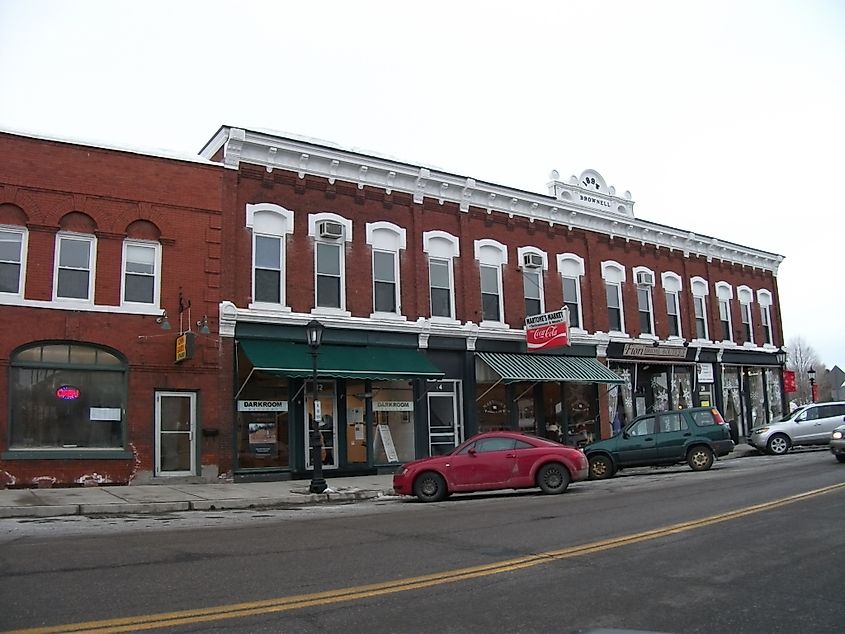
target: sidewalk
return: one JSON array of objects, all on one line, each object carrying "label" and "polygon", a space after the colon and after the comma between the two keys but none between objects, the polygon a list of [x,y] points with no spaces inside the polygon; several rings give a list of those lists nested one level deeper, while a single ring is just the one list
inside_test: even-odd
[{"label": "sidewalk", "polygon": [[[37,489],[0,489],[0,518],[25,517],[50,517],[73,515],[164,513],[168,512],[280,507],[333,503],[349,503],[393,496],[392,475],[381,475],[332,478],[330,474],[325,475],[329,487],[324,494],[309,494],[309,480],[295,480],[272,482],[116,486]],[[748,445],[739,443],[732,453],[720,460],[737,458],[757,454],[756,450]]]}]

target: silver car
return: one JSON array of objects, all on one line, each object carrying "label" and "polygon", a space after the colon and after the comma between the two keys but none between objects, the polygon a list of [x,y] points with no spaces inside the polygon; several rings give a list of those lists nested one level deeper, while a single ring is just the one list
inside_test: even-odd
[{"label": "silver car", "polygon": [[840,427],[835,428],[831,435],[829,442],[830,450],[839,462],[845,463],[845,425],[838,426]]},{"label": "silver car", "polygon": [[747,439],[749,444],[770,454],[777,455],[785,454],[792,446],[807,445],[827,445],[835,428],[845,423],[845,402],[826,402],[806,405],[798,408],[781,419],[768,425],[752,429]]}]

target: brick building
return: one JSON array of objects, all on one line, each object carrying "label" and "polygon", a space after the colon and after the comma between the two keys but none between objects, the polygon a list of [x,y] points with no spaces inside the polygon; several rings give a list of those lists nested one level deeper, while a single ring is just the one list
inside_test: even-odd
[{"label": "brick building", "polygon": [[[329,475],[393,470],[402,461],[446,451],[476,431],[508,428],[581,444],[606,436],[639,413],[704,404],[717,405],[742,431],[779,415],[782,408],[782,337],[776,275],[782,256],[638,219],[629,193],[619,194],[593,169],[564,181],[554,172],[543,195],[300,139],[222,126],[197,157],[169,157],[0,133],[5,160],[0,168],[0,319],[0,413],[0,486],[172,481],[176,478],[273,479],[307,477],[312,468],[307,431],[318,402],[320,459]],[[571,346],[527,353],[525,318],[564,309],[568,311]],[[325,329],[315,360],[306,344],[306,326],[316,319]]]},{"label": "brick building", "polygon": [[[231,471],[231,435],[219,433],[230,418],[229,403],[221,401],[218,338],[199,333],[220,303],[222,226],[221,203],[223,168],[201,159],[154,156],[0,132],[0,302],[0,486],[29,486],[153,482],[167,476],[212,478]],[[176,340],[182,335],[192,350],[191,358],[175,363]]]},{"label": "brick building", "polygon": [[[393,468],[404,460],[444,452],[475,431],[510,427],[578,444],[607,435],[641,412],[716,404],[742,431],[779,415],[782,408],[782,342],[776,276],[782,256],[635,218],[630,194],[619,195],[592,169],[565,181],[553,172],[546,196],[305,140],[223,126],[200,153],[226,167],[225,260],[232,263],[231,292],[219,311],[221,335],[234,360],[236,478],[303,476],[311,467],[306,430],[316,392],[322,415],[320,435],[327,470],[350,473]],[[526,353],[524,318],[565,307],[569,310],[572,345],[549,353]],[[325,327],[316,384],[306,343],[305,326],[315,318]]]}]

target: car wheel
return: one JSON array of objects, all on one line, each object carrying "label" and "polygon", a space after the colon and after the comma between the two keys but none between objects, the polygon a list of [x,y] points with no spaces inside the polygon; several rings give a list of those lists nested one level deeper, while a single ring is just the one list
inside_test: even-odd
[{"label": "car wheel", "polygon": [[593,480],[600,480],[612,477],[614,473],[613,463],[609,457],[605,455],[597,455],[589,458],[589,478]]},{"label": "car wheel", "polygon": [[435,472],[425,472],[418,476],[414,483],[414,493],[417,498],[424,502],[433,502],[440,501],[446,498],[448,494],[446,483],[442,476]]},{"label": "car wheel", "polygon": [[776,434],[770,438],[767,444],[767,453],[774,455],[782,455],[788,452],[791,446],[789,438],[782,434]]},{"label": "car wheel", "polygon": [[696,446],[691,449],[687,458],[687,463],[693,471],[705,471],[710,469],[714,460],[713,452],[708,447],[702,446]]},{"label": "car wheel", "polygon": [[841,463],[845,463],[845,455],[835,455],[836,459]]},{"label": "car wheel", "polygon": [[568,469],[563,465],[559,463],[549,463],[541,467],[537,475],[537,484],[544,494],[558,494],[562,493],[567,489],[571,479]]}]

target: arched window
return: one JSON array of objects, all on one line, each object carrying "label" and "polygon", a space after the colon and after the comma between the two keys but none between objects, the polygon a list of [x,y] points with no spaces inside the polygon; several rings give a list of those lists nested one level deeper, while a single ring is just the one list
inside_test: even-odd
[{"label": "arched window", "polygon": [[641,335],[655,336],[653,300],[653,289],[655,282],[655,278],[654,271],[644,266],[640,266],[633,269],[635,283],[637,288],[638,306],[638,320]]},{"label": "arched window", "polygon": [[772,322],[771,315],[772,293],[764,288],[757,291],[757,298],[761,311],[761,316],[764,338],[764,343],[768,345],[773,345]]},{"label": "arched window", "polygon": [[526,317],[536,315],[545,312],[543,273],[549,267],[546,253],[534,247],[519,247],[517,250],[519,266],[523,274],[523,281],[525,312]]},{"label": "arched window", "polygon": [[488,239],[474,241],[475,257],[479,264],[482,306],[482,322],[486,325],[500,325],[504,323],[502,267],[508,262],[507,249],[505,245],[497,241]]},{"label": "arched window", "polygon": [[563,303],[569,310],[570,327],[574,329],[584,329],[581,290],[581,281],[585,273],[584,259],[579,255],[572,253],[557,254],[557,267],[562,280],[563,292]]},{"label": "arched window", "polygon": [[0,303],[5,299],[22,298],[23,294],[28,232],[24,227],[0,225]]},{"label": "arched window", "polygon": [[707,340],[709,335],[709,330],[707,320],[707,303],[706,301],[709,290],[708,282],[704,279],[700,277],[693,277],[691,280],[691,290],[693,297],[694,311],[696,331],[696,339],[703,340]]},{"label": "arched window", "polygon": [[601,265],[602,274],[605,284],[609,326],[610,333],[625,334],[625,329],[624,312],[622,286],[626,278],[626,274],[625,267],[619,263],[614,261],[603,261]]},{"label": "arched window", "polygon": [[372,248],[373,298],[373,312],[370,317],[394,318],[401,317],[400,258],[400,252],[406,248],[406,229],[389,222],[382,221],[366,224],[367,242]]},{"label": "arched window", "polygon": [[428,255],[429,265],[430,307],[432,319],[446,320],[455,321],[454,270],[453,259],[460,256],[459,243],[457,237],[442,231],[425,231],[423,235],[423,250]]},{"label": "arched window", "polygon": [[722,329],[723,340],[731,342],[734,340],[732,330],[731,301],[733,298],[733,289],[731,285],[725,282],[721,281],[716,283],[716,293],[718,302],[720,322]]},{"label": "arched window", "polygon": [[10,451],[28,450],[44,452],[46,458],[57,450],[82,451],[125,448],[126,440],[124,413],[127,405],[127,362],[116,352],[100,347],[72,342],[45,342],[25,347],[15,352],[10,359]]},{"label": "arched window", "polygon": [[272,202],[246,205],[246,226],[252,230],[252,307],[257,305],[261,307],[286,309],[286,237],[294,231],[294,213]]},{"label": "arched window", "polygon": [[665,272],[660,274],[666,302],[669,337],[682,337],[682,329],[680,293],[682,289],[682,281],[680,276],[672,272]]},{"label": "arched window", "polygon": [[346,243],[352,241],[352,221],[330,212],[323,212],[309,215],[309,236],[314,239],[315,275],[315,307],[311,313],[350,316],[346,308],[345,260],[346,250]]},{"label": "arched window", "polygon": [[751,288],[747,286],[739,286],[737,289],[737,296],[739,301],[743,333],[745,343],[754,343],[752,320],[752,312],[751,305],[753,301],[753,292]]}]

